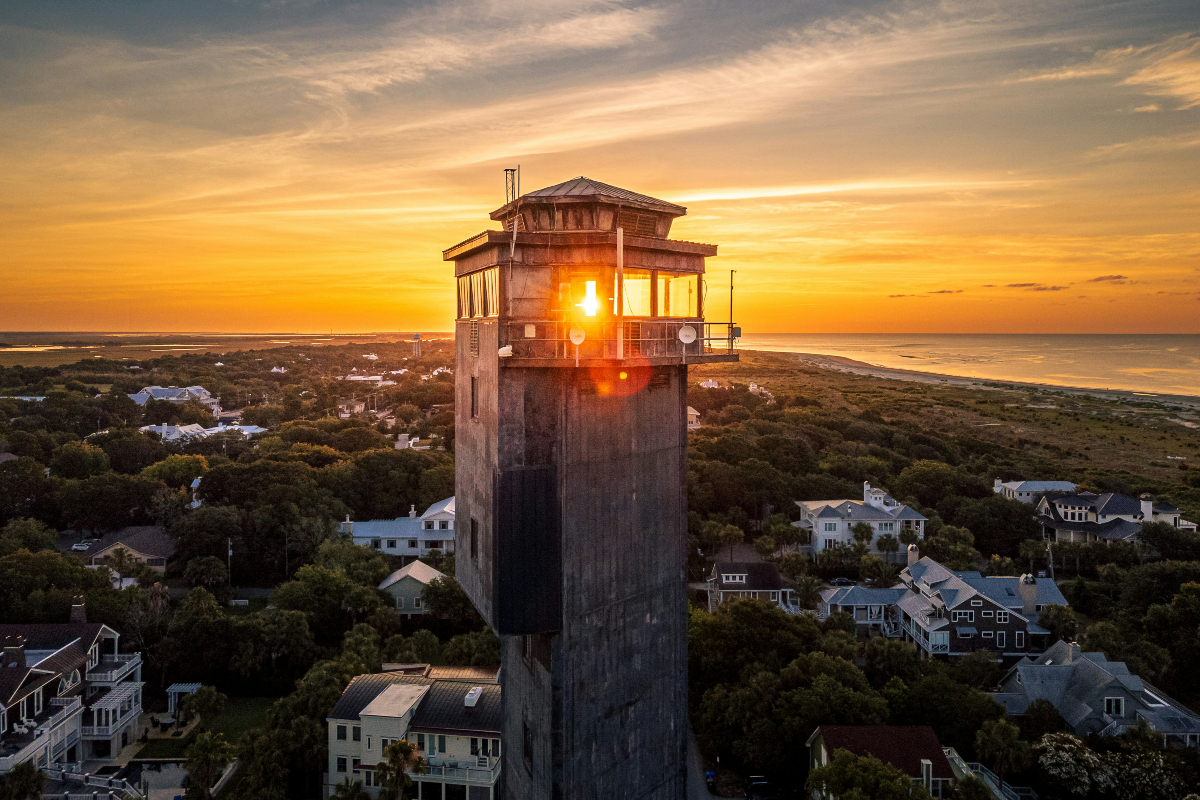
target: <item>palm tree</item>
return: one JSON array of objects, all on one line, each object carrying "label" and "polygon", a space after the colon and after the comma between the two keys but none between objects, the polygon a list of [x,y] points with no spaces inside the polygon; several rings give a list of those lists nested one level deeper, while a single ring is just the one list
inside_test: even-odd
[{"label": "palm tree", "polygon": [[405,788],[413,781],[408,777],[407,772],[422,773],[425,767],[425,760],[418,752],[414,746],[406,741],[401,740],[391,743],[384,751],[384,757],[376,764],[376,776],[380,785],[398,800],[403,800]]},{"label": "palm tree", "polygon": [[185,751],[185,766],[191,785],[203,800],[213,800],[212,788],[232,759],[233,747],[226,740],[223,734],[206,731],[198,734],[192,743]]},{"label": "palm tree", "polygon": [[121,575],[122,578],[126,577],[126,574],[135,562],[131,554],[123,547],[117,547],[108,555],[106,559],[111,570]]},{"label": "palm tree", "polygon": [[353,781],[353,783],[348,776],[338,785],[330,796],[330,800],[372,800],[371,796],[363,788],[363,783],[360,781]]},{"label": "palm tree", "polygon": [[1045,554],[1045,545],[1044,541],[1035,539],[1029,539],[1021,542],[1019,546],[1019,553],[1020,557],[1028,559],[1030,567],[1029,568],[1030,573],[1035,572],[1034,565],[1035,560]]}]

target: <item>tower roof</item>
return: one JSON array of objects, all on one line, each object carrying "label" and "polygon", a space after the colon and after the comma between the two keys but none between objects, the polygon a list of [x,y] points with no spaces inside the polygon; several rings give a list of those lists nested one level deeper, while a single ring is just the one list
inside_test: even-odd
[{"label": "tower roof", "polygon": [[[588,178],[583,175],[567,181],[522,195],[520,201],[526,202],[593,201],[600,199],[609,201],[620,205],[657,211],[675,216],[682,216],[686,214],[685,207]],[[507,204],[492,213],[491,218],[500,219],[506,216],[510,210]]]}]

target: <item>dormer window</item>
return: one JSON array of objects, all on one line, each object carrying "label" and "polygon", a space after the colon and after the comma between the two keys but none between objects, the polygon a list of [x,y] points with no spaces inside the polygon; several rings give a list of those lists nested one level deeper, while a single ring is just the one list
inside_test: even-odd
[{"label": "dormer window", "polygon": [[746,583],[746,574],[742,573],[723,574],[722,575],[722,581],[725,583]]}]

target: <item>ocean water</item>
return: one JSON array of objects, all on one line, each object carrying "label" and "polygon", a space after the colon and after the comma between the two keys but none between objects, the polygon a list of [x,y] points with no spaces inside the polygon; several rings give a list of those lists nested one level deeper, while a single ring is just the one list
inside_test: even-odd
[{"label": "ocean water", "polygon": [[1200,335],[1080,334],[1043,335],[1031,334],[750,334],[740,340],[743,349],[818,354],[843,357],[883,367],[991,380],[1009,380],[1081,388],[1121,390],[1141,393],[1200,396]]}]

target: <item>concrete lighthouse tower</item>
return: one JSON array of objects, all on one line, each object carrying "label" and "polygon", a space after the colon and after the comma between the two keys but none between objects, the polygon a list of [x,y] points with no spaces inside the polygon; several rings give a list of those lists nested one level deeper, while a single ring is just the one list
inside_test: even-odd
[{"label": "concrete lighthouse tower", "polygon": [[668,239],[672,222],[686,208],[582,177],[516,197],[491,214],[505,229],[486,231],[444,251],[444,259],[455,263],[458,292],[456,335],[456,577],[503,644],[503,796],[515,800],[634,799],[683,800],[686,783],[686,365],[737,360],[733,325],[704,323],[704,263],[717,247]]}]

